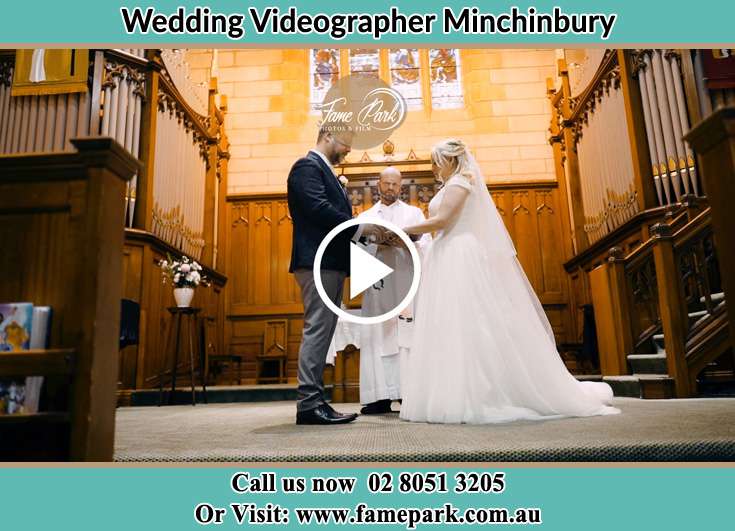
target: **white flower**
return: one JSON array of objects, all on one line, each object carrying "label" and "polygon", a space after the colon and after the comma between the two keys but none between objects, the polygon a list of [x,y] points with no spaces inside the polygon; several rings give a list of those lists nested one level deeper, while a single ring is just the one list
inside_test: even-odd
[{"label": "white flower", "polygon": [[[191,272],[190,275],[194,281],[198,283],[200,281],[201,277],[199,273],[197,272]],[[188,274],[187,276],[189,276]]]},{"label": "white flower", "polygon": [[180,269],[182,273],[187,273],[191,271],[191,266],[188,264],[186,263],[182,265]]},{"label": "white flower", "polygon": [[343,186],[347,186],[349,182],[349,180],[343,175],[341,175],[338,177],[340,182]]},{"label": "white flower", "polygon": [[173,278],[173,282],[176,283],[178,283],[180,279],[180,274],[178,273],[176,273]]}]

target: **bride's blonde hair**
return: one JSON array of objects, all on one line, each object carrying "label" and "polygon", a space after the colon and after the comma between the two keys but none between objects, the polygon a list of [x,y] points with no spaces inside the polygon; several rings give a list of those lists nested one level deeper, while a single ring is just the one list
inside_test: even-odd
[{"label": "bride's blonde hair", "polygon": [[460,139],[446,139],[436,144],[433,148],[431,154],[431,159],[438,167],[451,167],[455,165],[454,173],[465,177],[470,183],[474,182],[475,176],[472,171],[466,145]]}]

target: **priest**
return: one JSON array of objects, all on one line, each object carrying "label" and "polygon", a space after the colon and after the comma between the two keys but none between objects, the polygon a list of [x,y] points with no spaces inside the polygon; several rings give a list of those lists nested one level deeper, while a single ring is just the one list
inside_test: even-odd
[{"label": "priest", "polygon": [[[400,359],[399,352],[404,350],[399,337],[399,325],[404,328],[411,319],[409,307],[400,316],[378,324],[362,326],[360,350],[360,402],[364,405],[360,412],[365,415],[390,413],[392,400],[401,399],[400,380]],[[396,307],[408,292],[412,279],[412,265],[410,253],[403,245],[373,243],[366,250],[395,271],[366,290],[363,295],[362,316],[374,316],[386,313]],[[402,175],[396,167],[388,167],[381,172],[378,184],[381,199],[369,209],[361,214],[360,218],[379,218],[401,227],[423,222],[425,218],[421,210],[400,200]],[[425,233],[416,244],[419,251],[430,242],[431,236]]]}]

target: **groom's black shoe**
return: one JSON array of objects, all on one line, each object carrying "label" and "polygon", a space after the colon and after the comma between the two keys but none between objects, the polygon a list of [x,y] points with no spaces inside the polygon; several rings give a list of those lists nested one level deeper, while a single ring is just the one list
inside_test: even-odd
[{"label": "groom's black shoe", "polygon": [[296,424],[303,425],[321,425],[344,424],[354,421],[358,416],[355,414],[343,414],[335,412],[328,404],[322,404],[315,408],[310,410],[297,412],[296,420]]},{"label": "groom's black shoe", "polygon": [[323,405],[331,411],[334,416],[345,418],[346,417],[352,417],[353,421],[359,415],[355,413],[342,413],[337,411],[332,407],[330,403],[325,402]]},{"label": "groom's black shoe", "polygon": [[385,400],[380,400],[367,404],[361,409],[360,413],[364,415],[375,415],[388,413],[392,412],[391,405],[392,401],[388,399],[383,399]]}]

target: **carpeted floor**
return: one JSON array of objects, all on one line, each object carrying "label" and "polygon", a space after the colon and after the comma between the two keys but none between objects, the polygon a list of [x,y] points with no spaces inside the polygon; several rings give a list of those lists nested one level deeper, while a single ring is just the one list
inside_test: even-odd
[{"label": "carpeted floor", "polygon": [[[186,406],[120,408],[117,412],[116,461],[301,461],[306,462],[357,461],[735,461],[735,398],[721,398],[661,401],[618,398],[614,404],[622,410],[622,415],[479,426],[422,424],[403,422],[394,414],[383,416],[362,416],[351,424],[331,427],[294,425],[295,407],[293,402],[245,403]],[[339,411],[358,411],[358,404],[338,404]]]}]

